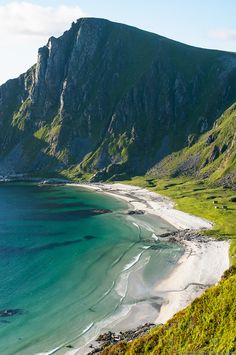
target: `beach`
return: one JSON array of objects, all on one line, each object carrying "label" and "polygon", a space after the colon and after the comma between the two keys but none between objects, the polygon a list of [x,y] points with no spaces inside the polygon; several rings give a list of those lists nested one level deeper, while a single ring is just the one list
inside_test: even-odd
[{"label": "beach", "polygon": [[[121,331],[132,335],[127,341],[132,340],[134,332],[138,333],[140,328],[149,329],[146,323],[162,324],[188,305],[206,289],[219,281],[223,273],[229,266],[229,242],[204,237],[204,230],[213,228],[210,221],[177,210],[171,200],[154,192],[131,185],[98,183],[94,184],[77,184],[64,181],[42,180],[35,184],[18,184],[2,185],[2,207],[3,224],[2,229],[6,238],[12,233],[13,238],[8,258],[12,258],[17,253],[19,260],[28,259],[20,267],[27,267],[32,262],[42,266],[46,260],[47,277],[55,281],[53,287],[44,288],[45,278],[44,272],[39,278],[32,278],[36,285],[28,284],[29,289],[42,284],[39,292],[35,292],[33,301],[26,287],[21,288],[26,297],[10,302],[26,310],[24,317],[29,317],[29,322],[11,330],[3,328],[5,342],[2,346],[7,354],[9,343],[15,351],[22,350],[24,354],[32,353],[32,348],[36,354],[85,355],[91,351],[91,345],[99,348],[100,344],[96,340],[100,335],[112,331],[118,340]],[[41,318],[37,318],[37,330],[30,322],[35,308]],[[18,245],[18,233],[21,227],[22,215],[25,220],[21,230],[21,241],[22,245]],[[8,204],[9,200],[14,208],[9,216]],[[20,333],[16,338],[14,329],[28,336],[24,338]],[[41,288],[46,301],[53,303],[41,302]],[[69,277],[65,277],[64,264],[69,272]],[[26,341],[18,343],[17,339],[21,336]],[[32,199],[35,205],[29,211]],[[19,285],[23,285],[20,272]],[[5,298],[8,303],[10,295],[6,294]],[[30,345],[26,342],[31,334]],[[55,293],[58,300],[54,306]],[[16,229],[12,221],[12,217],[16,222]],[[64,323],[60,321],[62,312]],[[14,201],[20,201],[20,207]],[[56,267],[50,267],[52,261]],[[40,326],[46,321],[45,327]],[[9,271],[7,267],[4,276]]]},{"label": "beach", "polygon": [[[218,282],[224,272],[229,266],[229,242],[216,240],[205,237],[195,231],[212,228],[212,222],[175,209],[174,204],[171,200],[158,194],[139,187],[117,183],[113,184],[98,183],[96,184],[68,184],[71,186],[82,188],[92,189],[98,193],[108,194],[116,198],[125,200],[129,204],[131,213],[141,213],[148,215],[157,216],[163,219],[180,231],[175,241],[184,247],[184,252],[178,262],[171,271],[164,279],[158,280],[154,288],[156,300],[160,301],[155,303],[159,307],[155,321],[156,324],[164,323],[169,319],[177,312],[189,305],[194,299],[202,294],[204,290]],[[118,320],[114,321],[110,330],[115,331],[125,330],[134,328],[146,322],[153,321],[153,300],[146,300],[146,302],[135,304],[124,314]],[[132,276],[130,283],[137,287],[142,287],[142,281],[140,277],[141,270],[137,270]],[[83,349],[74,349],[67,352],[69,354],[84,354],[89,348],[84,346]],[[102,330],[108,330],[108,327]]]}]

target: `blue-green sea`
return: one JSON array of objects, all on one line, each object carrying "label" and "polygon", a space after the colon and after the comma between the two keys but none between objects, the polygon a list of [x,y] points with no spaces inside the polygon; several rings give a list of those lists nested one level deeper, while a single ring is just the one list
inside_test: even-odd
[{"label": "blue-green sea", "polygon": [[128,290],[129,276],[140,268],[142,275],[142,283],[147,286],[142,287],[142,298],[149,297],[152,286],[172,268],[182,253],[181,248],[173,243],[156,241],[153,232],[157,235],[174,229],[160,218],[148,216],[131,216],[127,214],[128,206],[124,201],[96,192],[69,186],[51,186],[21,183],[1,183],[0,188],[0,354],[9,355],[27,355],[43,353],[50,353],[54,349],[61,346],[60,354],[66,353],[66,346],[77,346],[98,331],[100,326],[121,315],[126,306],[139,301]]}]

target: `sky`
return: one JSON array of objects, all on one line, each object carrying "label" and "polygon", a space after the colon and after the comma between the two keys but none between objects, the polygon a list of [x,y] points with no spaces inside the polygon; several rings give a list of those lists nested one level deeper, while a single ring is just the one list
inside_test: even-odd
[{"label": "sky", "polygon": [[59,36],[67,29],[73,21],[81,17],[100,17],[138,27],[184,43],[200,47],[225,50],[236,52],[236,23],[235,19],[236,9],[236,0],[76,0],[34,0],[0,0],[0,84],[23,73],[37,61],[37,54],[38,48],[46,44],[50,36]]}]

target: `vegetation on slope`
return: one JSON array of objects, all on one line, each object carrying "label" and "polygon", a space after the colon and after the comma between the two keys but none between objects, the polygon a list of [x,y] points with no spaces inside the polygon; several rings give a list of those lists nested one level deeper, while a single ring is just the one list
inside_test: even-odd
[{"label": "vegetation on slope", "polygon": [[6,172],[34,174],[56,173],[67,170],[75,177],[80,178],[82,174],[103,174],[103,181],[115,174],[143,174],[164,157],[185,147],[188,143],[188,137],[191,144],[198,136],[212,127],[217,117],[236,100],[236,54],[191,47],[166,38],[125,25],[114,23],[101,19],[88,18],[79,20],[59,38],[50,38],[48,44],[39,50],[37,65],[18,78],[10,81],[0,87],[0,171]]},{"label": "vegetation on slope", "polygon": [[230,176],[233,183],[236,182],[236,103],[229,107],[216,122],[211,130],[201,136],[198,141],[194,144],[196,138],[192,135],[189,136],[189,146],[178,152],[169,155],[153,168],[150,173],[159,177],[166,176],[170,176],[174,177],[182,175],[194,175],[198,177],[209,177],[211,182],[220,179],[225,176]]},{"label": "vegetation on slope", "polygon": [[141,337],[130,343],[120,343],[103,351],[102,355],[113,355],[124,354],[131,355],[135,354],[139,355],[146,354],[164,355],[171,354],[185,354],[191,352],[195,354],[199,354],[211,352],[222,354],[231,354],[236,351],[236,330],[235,326],[236,304],[236,268],[231,268],[231,272],[227,272],[227,277],[223,278],[219,284],[207,290],[201,297],[194,300],[191,305],[179,312],[170,320],[165,324],[157,327],[152,330],[146,335]]},{"label": "vegetation on slope", "polygon": [[[223,354],[236,352],[236,234],[236,192],[226,185],[234,185],[236,181],[236,104],[234,104],[216,121],[213,128],[208,132],[202,135],[197,141],[195,136],[189,136],[189,147],[166,157],[150,171],[151,176],[143,177],[134,177],[124,183],[141,186],[169,197],[175,201],[177,209],[208,219],[214,223],[213,228],[203,234],[222,239],[227,239],[231,240],[230,255],[232,267],[226,274],[219,284],[207,290],[201,297],[196,299],[191,305],[179,312],[165,324],[155,328],[146,335],[141,337],[130,343],[122,342],[104,350],[102,354],[106,355],[125,354],[129,355],[138,354],[181,354],[192,352],[196,354],[213,351]],[[231,180],[226,183],[222,179],[225,175]],[[221,178],[223,184],[216,184]]]},{"label": "vegetation on slope", "polygon": [[231,240],[231,248],[230,252],[232,268],[226,272],[224,277],[219,284],[207,290],[201,297],[196,299],[190,306],[176,314],[173,318],[163,325],[155,328],[146,335],[130,343],[119,343],[101,353],[105,355],[125,354],[130,355],[137,354],[182,354],[193,351],[196,354],[209,351],[219,352],[224,354],[236,351],[236,234],[236,230],[235,226],[236,216],[236,192],[230,189],[221,186],[217,187],[212,186],[208,180],[195,180],[184,177],[176,179],[165,179],[157,180],[150,177],[136,177],[123,182],[127,184],[132,184],[144,187],[172,198],[176,203],[176,208],[211,220],[214,224],[212,230],[206,231],[204,233],[216,238],[227,238]]},{"label": "vegetation on slope", "polygon": [[124,182],[125,183],[145,187],[152,191],[159,193],[171,198],[176,203],[175,207],[181,210],[207,219],[214,223],[213,228],[210,230],[204,231],[204,234],[213,237],[220,239],[224,238],[231,240],[231,248],[230,253],[231,259],[231,263],[236,266],[236,229],[235,225],[236,217],[236,191],[223,186],[213,186],[207,179],[203,180],[196,180],[185,177],[177,178],[173,179],[169,178],[161,179],[154,179],[150,177],[135,177]]}]

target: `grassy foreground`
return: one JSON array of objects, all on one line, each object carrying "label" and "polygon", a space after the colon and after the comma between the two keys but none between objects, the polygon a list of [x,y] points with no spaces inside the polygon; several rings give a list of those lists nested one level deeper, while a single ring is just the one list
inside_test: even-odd
[{"label": "grassy foreground", "polygon": [[102,352],[103,355],[127,354],[128,355],[154,354],[159,355],[190,354],[207,354],[214,351],[214,354],[231,354],[236,351],[236,331],[235,326],[236,304],[236,273],[234,269],[231,274],[235,274],[222,280],[219,284],[207,290],[201,297],[194,300],[191,305],[179,312],[170,320],[164,325],[155,328],[148,334],[137,339],[130,343],[122,342]]},{"label": "grassy foreground", "polygon": [[231,240],[231,245],[230,254],[232,267],[225,274],[221,281],[215,286],[205,291],[203,295],[195,300],[190,306],[179,312],[170,320],[165,324],[157,327],[152,330],[148,334],[129,343],[122,342],[106,349],[101,353],[104,355],[110,355],[123,354],[130,355],[155,354],[159,355],[176,354],[208,354],[208,352],[216,354],[236,354],[236,226],[236,202],[233,202],[236,196],[236,192],[222,187],[213,187],[209,185],[207,181],[202,181],[190,180],[185,178],[177,179],[168,179],[158,180],[142,177],[136,177],[123,183],[136,185],[147,188],[172,198],[176,203],[176,208],[211,220],[214,224],[213,228],[207,234],[216,238],[227,238]]}]

